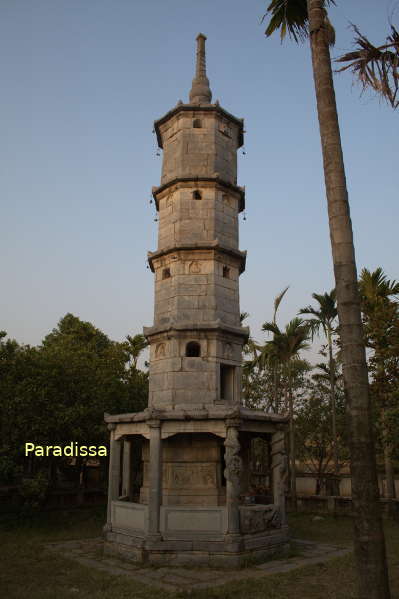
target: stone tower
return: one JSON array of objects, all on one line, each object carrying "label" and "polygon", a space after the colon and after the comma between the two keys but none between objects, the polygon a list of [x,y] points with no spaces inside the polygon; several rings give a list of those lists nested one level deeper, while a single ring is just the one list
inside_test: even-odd
[{"label": "stone tower", "polygon": [[[243,145],[243,122],[212,101],[205,63],[205,36],[200,33],[197,37],[196,71],[188,104],[179,103],[154,124],[159,146],[163,151],[161,185],[152,189],[159,220],[158,249],[149,253],[149,265],[155,276],[154,326],[143,329],[150,346],[149,405],[144,412],[105,416],[111,433],[110,469],[107,524],[105,530],[107,551],[122,553],[134,559],[178,563],[190,561],[235,566],[249,557],[259,559],[287,543],[284,503],[284,431],[288,417],[243,408],[241,398],[241,352],[249,331],[240,324],[239,275],[244,271],[246,254],[238,249],[238,216],[245,206],[245,190],[237,185],[237,149]],[[263,473],[254,473],[254,442],[264,444]],[[264,495],[258,495],[258,504],[250,505],[261,479]]]},{"label": "stone tower", "polygon": [[244,207],[245,197],[243,188],[237,186],[237,150],[243,143],[243,120],[232,116],[217,104],[211,104],[211,92],[205,69],[205,36],[199,33],[197,41],[196,73],[190,93],[190,104],[179,104],[155,123],[158,144],[163,150],[161,185],[152,190],[159,216],[158,250],[149,254],[150,267],[155,274],[155,296],[154,327],[144,329],[150,344],[150,386],[149,405],[156,408],[197,407],[238,404],[240,400],[241,360],[242,345],[249,332],[240,326],[239,289],[239,276],[245,268],[245,253],[238,250],[238,214]]}]

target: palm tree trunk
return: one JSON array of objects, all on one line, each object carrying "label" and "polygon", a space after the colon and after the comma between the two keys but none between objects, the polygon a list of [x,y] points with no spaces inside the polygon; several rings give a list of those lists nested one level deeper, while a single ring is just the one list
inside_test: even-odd
[{"label": "palm tree trunk", "polygon": [[349,435],[351,442],[351,463],[355,558],[359,599],[388,599],[390,595],[386,563],[385,544],[380,509],[372,424],[368,388],[368,376],[362,328],[353,239],[339,127],[332,76],[331,62],[325,26],[324,0],[307,0],[308,8],[310,41],[322,150],[336,288],[337,304],[342,348],[345,391],[348,403]]},{"label": "palm tree trunk", "polygon": [[337,477],[339,473],[338,448],[337,440],[336,421],[336,414],[335,391],[335,362],[333,356],[331,332],[330,330],[328,333],[329,362],[330,390],[331,409],[332,415],[332,425],[333,447],[334,473]]},{"label": "palm tree trunk", "polygon": [[382,411],[383,441],[385,474],[386,483],[385,496],[388,499],[392,499],[396,497],[395,488],[394,473],[392,461],[392,449],[390,444],[387,439],[388,433],[387,428],[385,408],[383,406]]},{"label": "palm tree trunk", "polygon": [[278,365],[274,364],[273,369],[273,385],[274,405],[274,409],[275,413],[279,413],[278,406],[278,377],[277,366]]},{"label": "palm tree trunk", "polygon": [[296,467],[295,444],[295,439],[294,420],[293,401],[291,379],[291,374],[289,371],[288,376],[288,390],[289,412],[289,432],[290,454],[290,486],[291,504],[293,509],[296,510],[297,505],[296,490]]},{"label": "palm tree trunk", "polygon": [[384,446],[384,461],[385,465],[386,485],[386,498],[391,499],[395,499],[395,486],[393,466],[392,461],[390,448],[388,446]]}]

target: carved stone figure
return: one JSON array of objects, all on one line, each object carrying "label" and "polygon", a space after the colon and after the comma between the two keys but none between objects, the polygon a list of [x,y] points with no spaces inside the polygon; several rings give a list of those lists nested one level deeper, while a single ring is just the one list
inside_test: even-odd
[{"label": "carved stone figure", "polygon": [[201,271],[201,266],[199,262],[197,261],[192,261],[189,266],[189,273],[194,274],[199,274]]},{"label": "carved stone figure", "polygon": [[238,431],[236,428],[230,427],[228,431],[228,435],[224,443],[226,449],[225,458],[226,467],[224,473],[226,480],[230,482],[232,486],[232,491],[231,495],[232,499],[238,502],[240,491],[240,481],[242,469],[242,458],[238,455],[240,451],[240,444],[238,440]]}]

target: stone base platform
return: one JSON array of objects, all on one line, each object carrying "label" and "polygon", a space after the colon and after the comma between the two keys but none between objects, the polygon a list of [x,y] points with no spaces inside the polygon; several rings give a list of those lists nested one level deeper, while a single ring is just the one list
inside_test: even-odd
[{"label": "stone base platform", "polygon": [[245,535],[228,535],[205,538],[200,536],[195,539],[165,539],[133,536],[124,532],[118,532],[110,531],[105,533],[104,554],[134,562],[144,564],[179,566],[186,565],[219,568],[237,568],[245,567],[249,564],[261,563],[277,554],[283,554],[289,547],[288,527],[284,526],[277,530],[272,530],[257,534]]},{"label": "stone base platform", "polygon": [[226,571],[215,567],[196,569],[197,568],[164,566],[158,567],[150,567],[118,558],[104,555],[104,543],[102,539],[87,539],[81,540],[58,542],[45,545],[46,549],[64,557],[75,561],[84,567],[92,568],[117,577],[124,577],[133,581],[174,593],[184,591],[189,593],[193,590],[210,589],[236,581],[262,578],[269,575],[284,573],[309,565],[324,563],[333,558],[341,557],[350,553],[352,549],[340,546],[321,544],[313,542],[294,540],[291,544],[290,556],[271,560],[265,563],[241,569]]}]

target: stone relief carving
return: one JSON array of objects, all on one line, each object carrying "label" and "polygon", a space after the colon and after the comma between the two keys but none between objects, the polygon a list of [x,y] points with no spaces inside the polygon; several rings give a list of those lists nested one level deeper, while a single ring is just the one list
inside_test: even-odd
[{"label": "stone relief carving", "polygon": [[185,465],[182,467],[174,467],[172,471],[172,482],[173,486],[180,487],[186,487],[190,485],[191,476],[191,472],[187,468]]},{"label": "stone relief carving", "polygon": [[166,487],[187,488],[215,488],[217,484],[215,467],[211,464],[189,464],[170,464],[167,469],[167,473],[163,480]]},{"label": "stone relief carving", "polygon": [[201,264],[197,261],[192,261],[189,265],[189,273],[192,274],[199,274],[201,271]]},{"label": "stone relief carving", "polygon": [[160,343],[156,345],[155,352],[155,356],[156,358],[160,358],[165,357],[166,351],[166,344],[164,343]]},{"label": "stone relief carving", "polygon": [[262,532],[271,529],[281,528],[281,513],[279,507],[274,505],[269,505],[267,506],[240,506],[240,522],[241,532],[245,534]]},{"label": "stone relief carving", "polygon": [[238,455],[240,451],[240,444],[238,438],[238,431],[236,428],[230,427],[228,431],[228,435],[224,443],[226,449],[225,458],[226,467],[224,473],[226,480],[230,482],[232,486],[231,495],[232,501],[238,503],[240,494],[240,481],[243,465],[241,457]]}]

